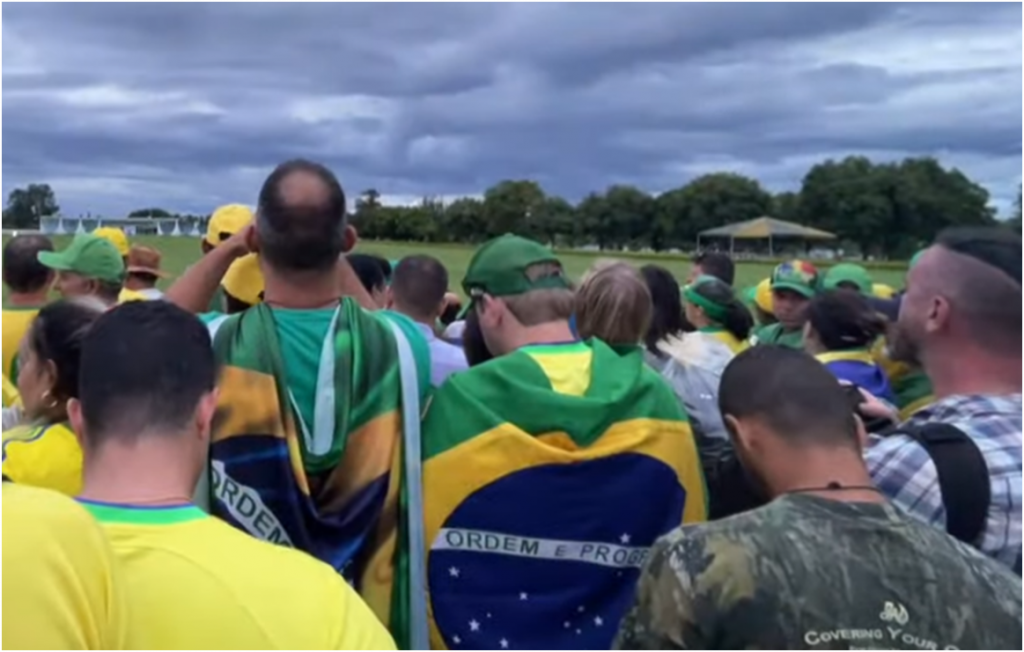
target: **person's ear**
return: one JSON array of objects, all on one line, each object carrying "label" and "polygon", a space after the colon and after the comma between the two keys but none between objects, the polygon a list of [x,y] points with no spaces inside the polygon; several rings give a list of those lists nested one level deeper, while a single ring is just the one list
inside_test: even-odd
[{"label": "person's ear", "polygon": [[928,316],[925,322],[925,328],[927,333],[935,333],[944,330],[948,325],[951,312],[951,307],[949,301],[944,297],[940,296],[936,296],[932,301]]},{"label": "person's ear", "polygon": [[88,449],[87,442],[87,433],[81,403],[78,399],[70,399],[67,404],[67,411],[69,422],[79,444],[80,448],[84,451]]},{"label": "person's ear", "polygon": [[353,225],[349,224],[345,228],[343,236],[343,253],[348,253],[355,249],[358,243],[358,233],[356,229]]},{"label": "person's ear", "polygon": [[755,432],[749,423],[728,414],[724,415],[723,422],[732,439],[734,447],[742,449],[746,451],[757,451],[760,447]]},{"label": "person's ear", "polygon": [[383,292],[384,302],[383,307],[388,310],[393,310],[395,305],[394,300],[394,293],[392,287],[386,287]]},{"label": "person's ear", "polygon": [[215,389],[202,397],[196,409],[194,417],[195,422],[196,432],[200,440],[208,442],[211,437],[212,423],[216,414],[219,398],[219,390]]},{"label": "person's ear", "polygon": [[249,251],[253,253],[258,253],[260,249],[260,243],[257,223],[255,220],[245,234],[246,240],[246,245]]},{"label": "person's ear", "polygon": [[861,416],[855,414],[856,429],[859,451],[863,453],[868,448],[870,443],[869,434]]}]

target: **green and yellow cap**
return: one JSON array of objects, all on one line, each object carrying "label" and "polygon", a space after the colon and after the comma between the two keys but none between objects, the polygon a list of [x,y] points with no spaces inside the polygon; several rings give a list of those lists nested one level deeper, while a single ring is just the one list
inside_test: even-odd
[{"label": "green and yellow cap", "polygon": [[796,260],[781,264],[775,269],[771,278],[771,290],[776,291],[790,291],[812,300],[817,293],[819,282],[819,273],[816,267],[804,261]]},{"label": "green and yellow cap", "polygon": [[468,297],[475,298],[485,294],[497,297],[515,296],[542,289],[568,289],[572,286],[563,273],[543,276],[532,280],[527,273],[530,268],[543,263],[562,265],[551,249],[537,242],[514,235],[505,235],[483,245],[473,256],[463,282],[463,288]]},{"label": "green and yellow cap", "polygon": [[107,239],[93,235],[77,235],[67,248],[59,252],[40,252],[37,257],[39,262],[45,267],[60,272],[70,272],[88,278],[110,283],[122,283],[125,276],[124,260],[115,245]]},{"label": "green and yellow cap", "polygon": [[851,286],[865,296],[872,296],[874,284],[871,276],[867,269],[857,264],[844,263],[834,266],[825,273],[821,287],[826,291],[832,291],[841,289],[845,286]]}]

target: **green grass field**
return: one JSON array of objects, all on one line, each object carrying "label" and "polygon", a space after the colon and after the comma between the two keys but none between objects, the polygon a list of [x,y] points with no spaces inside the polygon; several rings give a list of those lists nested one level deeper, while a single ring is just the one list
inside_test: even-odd
[{"label": "green grass field", "polygon": [[[453,290],[458,290],[475,248],[457,245],[426,245],[414,243],[384,243],[366,242],[359,245],[358,251],[379,255],[388,259],[399,259],[405,256],[420,253],[427,253],[440,259],[448,268]],[[191,238],[153,237],[139,237],[132,241],[155,247],[164,254],[164,270],[177,276],[200,256],[200,240]],[[691,262],[683,256],[659,255],[640,256],[631,253],[626,260],[636,265],[656,264],[665,267],[681,280],[686,278],[691,268]],[[597,260],[603,258],[614,258],[614,254],[602,254],[585,252],[561,253],[560,258],[571,276],[578,279]],[[769,263],[741,263],[738,270],[737,287],[741,288],[756,284],[771,274],[772,267]],[[874,281],[902,287],[904,272],[896,269],[873,270]],[[58,248],[65,247],[71,236],[54,238]]]}]

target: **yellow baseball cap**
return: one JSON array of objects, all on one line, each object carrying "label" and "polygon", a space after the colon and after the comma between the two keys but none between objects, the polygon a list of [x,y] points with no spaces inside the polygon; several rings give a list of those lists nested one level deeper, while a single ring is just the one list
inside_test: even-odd
[{"label": "yellow baseball cap", "polygon": [[238,300],[250,305],[256,305],[262,301],[264,289],[264,280],[258,264],[258,258],[256,254],[249,254],[237,260],[232,264],[222,280],[221,285],[225,292]]},{"label": "yellow baseball cap", "polygon": [[765,279],[759,284],[748,289],[745,296],[748,304],[754,305],[767,314],[771,315],[774,314],[774,299],[772,291],[772,279]]},{"label": "yellow baseball cap", "polygon": [[222,243],[245,228],[254,218],[253,212],[249,207],[238,204],[233,204],[220,207],[214,212],[209,220],[205,242],[215,247]]},{"label": "yellow baseball cap", "polygon": [[130,251],[130,244],[127,236],[122,229],[114,227],[100,227],[95,230],[92,235],[106,240],[113,244],[122,258],[127,257]]},{"label": "yellow baseball cap", "polygon": [[890,300],[894,298],[898,291],[890,285],[877,283],[873,285],[872,292],[873,296],[879,299]]}]

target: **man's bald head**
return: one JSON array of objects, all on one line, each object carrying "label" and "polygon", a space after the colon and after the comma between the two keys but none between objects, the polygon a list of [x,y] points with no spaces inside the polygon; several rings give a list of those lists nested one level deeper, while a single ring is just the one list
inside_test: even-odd
[{"label": "man's bald head", "polygon": [[260,193],[257,215],[257,230],[260,256],[274,269],[283,272],[334,272],[339,258],[351,244],[351,238],[347,234],[347,211],[345,194],[339,182],[332,172],[322,165],[304,160],[295,160],[280,165],[267,179]]},{"label": "man's bald head", "polygon": [[994,229],[957,229],[944,232],[933,247],[927,251],[908,276],[908,287],[900,317],[898,341],[901,351],[917,354],[909,357],[919,358],[930,340],[939,339],[971,345],[994,356],[1020,359],[1022,318],[1021,299],[1021,237],[1007,230]]}]

